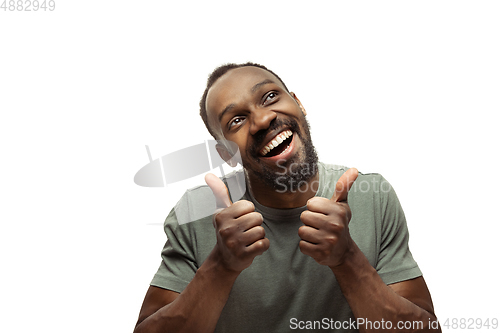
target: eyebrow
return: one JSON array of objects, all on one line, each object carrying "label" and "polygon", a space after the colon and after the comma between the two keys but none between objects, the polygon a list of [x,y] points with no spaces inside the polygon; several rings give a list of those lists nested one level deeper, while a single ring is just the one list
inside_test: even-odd
[{"label": "eyebrow", "polygon": [[[270,79],[266,79],[254,85],[251,89],[251,93],[255,93],[259,88],[267,84],[272,84],[276,83],[272,80]],[[219,115],[218,119],[220,123],[225,114],[235,107],[237,105],[234,103],[232,103],[227,106],[224,109]]]},{"label": "eyebrow", "polygon": [[237,104],[233,103],[225,107],[225,109],[220,113],[218,118],[219,122],[220,123],[224,115],[236,106],[236,105]]},{"label": "eyebrow", "polygon": [[275,82],[270,79],[267,79],[258,83],[252,87],[251,92],[253,93],[262,86],[267,84],[271,84]]}]

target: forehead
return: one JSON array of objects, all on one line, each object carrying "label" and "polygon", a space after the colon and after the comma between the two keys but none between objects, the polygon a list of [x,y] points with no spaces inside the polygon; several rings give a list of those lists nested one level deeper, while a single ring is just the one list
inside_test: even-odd
[{"label": "forehead", "polygon": [[270,80],[284,89],[284,88],[279,79],[274,75],[266,70],[256,67],[248,66],[230,70],[217,80],[209,90],[206,101],[206,107],[209,118],[219,113],[228,105],[232,103],[236,103],[243,98],[252,94],[252,88],[257,84],[266,80]]}]

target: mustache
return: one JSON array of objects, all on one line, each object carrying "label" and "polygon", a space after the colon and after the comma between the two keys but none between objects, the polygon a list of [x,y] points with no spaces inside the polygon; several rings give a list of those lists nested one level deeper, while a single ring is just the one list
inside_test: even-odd
[{"label": "mustache", "polygon": [[273,120],[268,128],[264,130],[261,130],[254,134],[253,138],[253,142],[250,148],[251,155],[255,157],[259,157],[259,148],[265,143],[264,141],[269,133],[277,129],[289,129],[293,132],[298,134],[301,138],[300,128],[298,122],[292,119],[279,119],[277,118]]}]

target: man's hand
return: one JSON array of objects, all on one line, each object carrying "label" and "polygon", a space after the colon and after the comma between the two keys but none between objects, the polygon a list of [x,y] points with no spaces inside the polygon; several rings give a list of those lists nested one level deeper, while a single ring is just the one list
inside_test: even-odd
[{"label": "man's hand", "polygon": [[239,272],[250,266],[256,256],[261,254],[269,248],[269,241],[265,236],[265,230],[261,225],[263,221],[262,215],[255,211],[254,203],[246,200],[242,200],[232,203],[227,189],[224,183],[216,176],[210,173],[205,176],[206,183],[211,189],[216,199],[217,210],[213,216],[213,222],[216,230],[217,242],[216,246],[222,260],[222,264],[229,270]]},{"label": "man's hand", "polygon": [[347,198],[348,192],[358,175],[357,169],[351,168],[344,173],[337,182],[332,198],[328,199],[320,197],[314,197],[307,201],[307,209],[301,215],[301,220],[305,225],[300,227],[298,233],[301,239],[299,246],[303,253],[310,256],[320,264],[333,268],[343,263],[345,255],[349,249],[353,242],[349,233],[348,226],[351,216],[351,212],[347,202]]}]

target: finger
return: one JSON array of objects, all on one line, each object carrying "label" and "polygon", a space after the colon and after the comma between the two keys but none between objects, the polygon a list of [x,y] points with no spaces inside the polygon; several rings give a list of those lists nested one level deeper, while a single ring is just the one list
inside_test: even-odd
[{"label": "finger", "polygon": [[263,254],[269,248],[270,244],[270,242],[268,238],[262,238],[264,239],[260,239],[246,247],[245,252],[250,256],[255,256]]},{"label": "finger", "polygon": [[331,200],[327,198],[319,197],[313,197],[308,200],[306,204],[307,210],[314,212],[316,212],[326,214],[330,213],[331,209],[332,209]]},{"label": "finger", "polygon": [[321,240],[321,233],[319,230],[312,227],[306,226],[301,226],[298,231],[298,234],[301,239],[302,240],[309,243],[314,244],[319,244]]},{"label": "finger", "polygon": [[300,218],[302,223],[307,226],[317,229],[320,229],[323,225],[329,221],[329,220],[328,216],[323,213],[321,213],[309,210],[305,210],[305,211],[301,213]]},{"label": "finger", "polygon": [[301,240],[299,243],[299,247],[301,252],[306,255],[310,256],[314,258],[318,250],[318,246],[315,244],[308,242],[304,240]]},{"label": "finger", "polygon": [[334,193],[331,199],[334,202],[338,202],[347,201],[348,193],[352,185],[358,176],[358,170],[355,168],[350,168],[341,176],[337,183],[335,187]]},{"label": "finger", "polygon": [[217,208],[226,208],[232,205],[231,199],[230,198],[229,193],[223,181],[212,173],[208,173],[205,177],[205,181],[212,191],[214,195],[216,200],[216,204]]},{"label": "finger", "polygon": [[256,226],[242,233],[240,240],[245,246],[249,246],[259,240],[265,238],[265,229],[261,226]]},{"label": "finger", "polygon": [[260,213],[253,211],[240,216],[236,219],[236,223],[239,229],[243,231],[246,231],[252,228],[257,226],[261,226],[263,222],[263,217]]},{"label": "finger", "polygon": [[[307,210],[303,212],[300,216],[301,221],[304,225],[318,230],[322,230],[328,233],[341,233],[344,227],[345,221],[350,221],[351,217],[351,212],[349,206],[345,203],[338,203],[333,205],[332,209],[327,213],[320,213]],[[340,220],[332,220],[331,217],[334,216]]]}]

